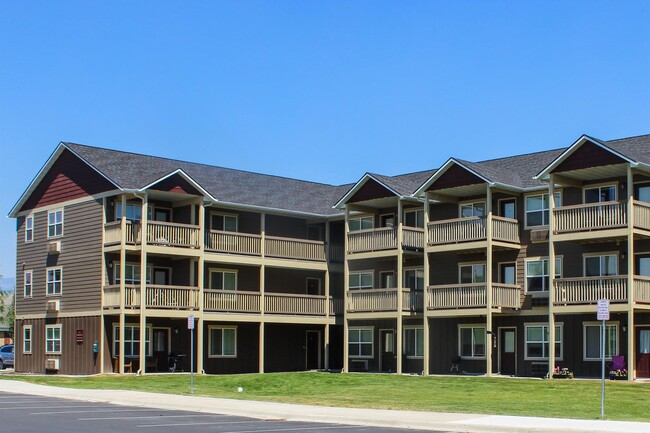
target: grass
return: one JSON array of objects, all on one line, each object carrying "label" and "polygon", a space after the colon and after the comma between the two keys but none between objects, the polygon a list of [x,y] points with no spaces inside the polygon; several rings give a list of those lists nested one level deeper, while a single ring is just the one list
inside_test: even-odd
[{"label": "grass", "polygon": [[[195,375],[195,395],[213,397],[333,406],[444,412],[452,412],[589,419],[598,419],[600,414],[600,380],[557,380],[515,379],[477,377],[429,377],[367,374],[293,373],[274,373],[270,374],[224,375]],[[111,375],[84,377],[2,375],[3,379],[23,380],[32,383],[72,388],[133,390],[175,394],[189,394],[190,375],[169,374],[165,375],[127,376],[122,377]],[[649,421],[650,384],[607,381],[605,416],[612,420]],[[244,391],[238,392],[237,387],[242,387]]]}]

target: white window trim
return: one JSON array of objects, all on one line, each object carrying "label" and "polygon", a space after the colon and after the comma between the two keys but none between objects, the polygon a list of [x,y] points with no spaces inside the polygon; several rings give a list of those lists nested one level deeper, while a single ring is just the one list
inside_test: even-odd
[{"label": "white window trim", "polygon": [[[483,283],[474,283],[476,282],[468,283],[461,283],[461,274],[462,276],[461,269],[463,267],[468,266],[483,265],[485,268],[485,275],[487,279],[487,263],[485,262],[479,261],[475,261],[473,262],[459,262],[458,265],[458,284],[487,284],[487,281]],[[473,279],[473,275],[472,273],[472,277]]]},{"label": "white window trim", "polygon": [[[618,200],[619,194],[619,181],[614,181],[612,182],[607,182],[585,185],[583,185],[582,190],[582,203],[586,205],[586,191],[590,189],[594,189],[598,188],[599,189],[603,187],[614,187],[615,196],[614,200],[609,202],[615,201],[614,202]],[[605,202],[599,202],[602,203],[607,203]]]},{"label": "white window trim", "polygon": [[501,202],[506,201],[514,201],[515,212],[515,216],[513,219],[517,220],[518,212],[517,213],[518,210],[517,205],[518,201],[516,197],[511,197],[507,198],[497,199],[497,210],[501,218],[506,218],[505,216],[501,215]]},{"label": "white window trim", "polygon": [[[24,271],[23,286],[23,296],[28,299],[33,297],[34,283],[33,276],[34,274],[32,269]],[[28,274],[30,275],[30,291],[29,295],[27,295],[26,290],[27,273]]]},{"label": "white window trim", "polygon": [[[117,271],[120,265],[120,261],[113,261],[113,280],[116,284],[120,284],[120,272]],[[124,266],[136,266],[141,267],[141,264],[136,262],[126,262]],[[148,263],[147,268],[151,277],[153,278],[153,265]],[[163,268],[170,269],[170,280],[171,278],[171,273],[172,267],[155,266],[158,268]],[[127,283],[125,282],[126,285],[136,285],[141,283],[141,279],[139,282]],[[147,276],[145,273],[145,284],[153,284],[151,280],[147,282]],[[140,276],[142,278],[142,270]]]},{"label": "white window trim", "polygon": [[515,275],[514,273],[515,279],[515,283],[513,284],[517,285],[517,262],[515,261],[507,261],[503,262],[497,262],[497,268],[498,274],[497,278],[500,284],[508,284],[500,280],[502,279],[501,273],[502,265],[514,265],[514,269]]},{"label": "white window trim", "polygon": [[[47,267],[46,270],[46,282],[45,286],[46,290],[46,297],[57,297],[62,296],[63,292],[64,285],[63,283],[64,279],[63,266],[56,266],[52,267]],[[57,271],[55,270],[60,270],[60,289],[59,293],[49,293],[49,289],[48,286],[50,282],[48,278],[49,271]]]},{"label": "white window trim", "polygon": [[[527,270],[528,270],[527,266],[529,261],[536,261],[547,260],[550,258],[547,256],[542,256],[540,257],[529,257],[524,259],[524,285],[525,293],[528,294],[538,295],[543,294],[548,294],[550,290],[550,286],[547,291],[536,291],[528,292],[528,274]],[[561,265],[561,271],[559,276],[555,276],[554,278],[563,278],[564,265],[563,260],[563,255],[556,255],[555,259],[560,261]],[[550,284],[550,274],[549,276],[549,286]]]},{"label": "white window trim", "polygon": [[373,226],[369,229],[354,230],[350,230],[350,232],[354,232],[368,230],[373,230],[375,227],[375,215],[369,214],[364,214],[366,215],[361,215],[348,218],[348,228],[349,226],[349,222],[354,220],[371,219],[372,225]]},{"label": "white window trim", "polygon": [[[487,353],[488,338],[487,329],[485,324],[458,324],[458,356],[465,360],[485,360],[487,355],[483,355],[475,356],[477,355],[467,356],[462,356],[462,350],[461,329],[471,329],[480,328],[485,330],[485,340],[484,344],[486,353]],[[474,344],[472,344],[472,354],[474,351]],[[473,332],[472,334],[472,340],[473,338]]]},{"label": "white window trim", "polygon": [[[208,327],[208,358],[237,358],[238,347],[237,342],[238,338],[237,337],[237,326],[227,325],[212,325]],[[220,330],[222,333],[222,348],[221,352],[223,353],[223,329],[233,329],[235,334],[234,346],[234,355],[213,355],[212,346],[212,342],[211,333],[215,330]]]},{"label": "white window trim", "polygon": [[[537,192],[526,194],[524,196],[524,219],[525,229],[534,229],[549,228],[548,224],[542,225],[528,225],[528,219],[527,198],[532,197],[538,196],[549,195],[548,191],[541,193]],[[556,190],[553,192],[559,196],[559,204],[556,204],[555,208],[562,206],[563,200],[563,190]],[[549,213],[549,219],[551,218],[551,214],[550,209],[548,209]],[[534,212],[544,211],[544,209],[533,211]],[[550,201],[549,203],[549,208],[550,208]]]},{"label": "white window trim", "polygon": [[[349,327],[347,332],[353,331],[370,330],[372,334],[372,340],[370,344],[371,346],[371,351],[372,355],[368,356],[360,355],[350,355],[349,358],[352,359],[374,359],[374,343],[375,337],[374,330],[374,326],[357,326],[355,327]],[[369,344],[367,343],[353,343],[356,344]],[[350,343],[348,340],[348,346]]]},{"label": "white window trim", "polygon": [[[34,240],[34,236],[35,232],[34,225],[35,220],[34,215],[30,215],[25,217],[25,237],[24,239],[25,243],[32,243]],[[31,229],[27,229],[27,220],[31,221]],[[28,239],[27,236],[28,230],[31,231],[31,239]]]},{"label": "white window trim", "polygon": [[370,274],[372,278],[372,283],[370,288],[358,288],[352,289],[350,285],[348,288],[350,290],[367,290],[374,289],[375,287],[375,282],[374,278],[375,274],[374,270],[362,270],[358,271],[348,272],[348,286],[349,284],[349,277],[353,275],[366,274]]},{"label": "white window trim", "polygon": [[[524,323],[524,361],[548,361],[550,357],[531,357],[527,356],[527,342],[528,344],[527,335],[528,337],[527,328],[530,327],[549,327],[549,322],[533,322],[529,323]],[[560,346],[561,350],[559,356],[556,352],[555,357],[556,361],[563,361],[563,358],[565,334],[563,326],[563,322],[556,322],[555,326],[561,328],[562,338],[560,341]],[[549,342],[549,351],[550,349],[550,340]]]},{"label": "white window trim", "polygon": [[[600,361],[603,359],[599,356],[598,358],[587,358],[587,342],[586,333],[587,327],[594,327],[594,326],[599,328],[599,347],[602,342],[602,336],[600,336],[600,328],[602,328],[602,322],[598,321],[593,321],[589,322],[583,322],[583,361]],[[606,321],[605,323],[606,327],[615,327],[616,331],[616,345],[614,353],[615,356],[619,354],[620,348],[620,336],[619,329],[620,329],[618,321]],[[612,357],[606,355],[605,360],[611,361]],[[602,351],[602,347],[600,352]]]},{"label": "white window trim", "polygon": [[[64,210],[63,208],[59,208],[57,209],[53,209],[48,211],[47,216],[47,239],[53,239],[60,238],[64,236],[64,230],[65,223],[64,225],[65,217]],[[57,212],[61,212],[61,234],[59,235],[50,236],[49,233],[50,224],[49,222],[49,218],[51,214],[56,214]]]},{"label": "white window trim", "polygon": [[[63,345],[63,341],[62,324],[56,324],[52,325],[45,325],[45,331],[44,335],[45,345],[45,353],[48,354],[60,354],[62,353]],[[59,351],[48,351],[47,348],[48,339],[47,338],[47,332],[48,328],[58,328],[59,330]],[[51,341],[55,341],[57,340],[53,340]]]},{"label": "white window trim", "polygon": [[475,204],[483,204],[485,212],[485,217],[487,214],[487,204],[485,199],[481,199],[483,200],[470,200],[466,201],[458,202],[458,217],[461,218],[476,218],[476,216],[468,217],[463,217],[462,212],[462,206],[466,206],[471,204],[473,208]]},{"label": "white window trim", "polygon": [[[22,337],[23,341],[22,348],[22,354],[27,355],[31,355],[32,353],[33,341],[33,327],[30,323],[29,325],[23,325]],[[28,328],[30,337],[31,338],[27,339],[25,337],[25,330],[27,330]],[[25,349],[25,342],[29,340],[29,345],[30,349],[28,350]]]},{"label": "white window trim", "polygon": [[[119,326],[119,323],[113,323],[113,339],[112,344],[113,354],[117,353],[117,343],[119,343],[119,334],[118,330]],[[149,331],[150,340],[149,343],[149,349],[146,356],[150,357],[153,356],[153,325],[146,325],[146,327]],[[140,323],[125,323],[125,328],[129,327],[136,328],[140,328]],[[144,336],[145,340],[145,348],[146,346],[146,333],[143,335],[141,331],[141,337]],[[124,355],[128,358],[132,358],[134,356],[128,356]],[[139,345],[141,340],[139,340],[138,343]]]},{"label": "white window trim", "polygon": [[416,214],[415,220],[417,225],[417,213],[422,213],[423,218],[422,218],[424,223],[424,209],[422,208],[411,208],[403,211],[403,222],[405,227],[412,227],[417,228],[420,226],[407,226],[405,225],[406,217],[407,213],[416,213]]},{"label": "white window trim", "polygon": [[208,273],[208,288],[211,290],[219,290],[217,289],[213,289],[212,286],[212,273],[220,272],[221,273],[231,273],[235,274],[235,288],[234,292],[238,290],[238,271],[237,269],[215,268],[209,268]]},{"label": "white window trim", "polygon": [[[619,257],[620,251],[611,251],[609,252],[587,253],[583,253],[583,276],[586,277],[586,262],[587,258],[591,257],[614,256],[616,257],[615,264],[616,262],[616,273],[613,275],[619,275],[619,268],[620,268],[619,264],[620,256]],[[605,277],[607,276],[602,276]]]},{"label": "white window trim", "polygon": [[[217,230],[219,231],[219,229],[214,229],[212,226],[212,217],[215,216],[230,217],[235,219],[235,231],[231,233],[235,233],[239,232],[239,216],[240,215],[236,214],[221,212],[210,212],[209,215],[210,230]],[[220,231],[225,231],[225,224],[224,222],[224,227]]]},{"label": "white window trim", "polygon": [[423,344],[422,351],[423,355],[417,355],[418,350],[417,341],[417,330],[421,331],[423,335],[424,340],[424,328],[421,326],[405,326],[403,330],[403,342],[407,341],[406,340],[406,334],[408,330],[414,330],[415,334],[415,351],[416,355],[410,355],[406,354],[406,346],[407,345],[403,344],[403,352],[404,356],[408,359],[424,359],[424,347],[425,345],[423,340]]}]

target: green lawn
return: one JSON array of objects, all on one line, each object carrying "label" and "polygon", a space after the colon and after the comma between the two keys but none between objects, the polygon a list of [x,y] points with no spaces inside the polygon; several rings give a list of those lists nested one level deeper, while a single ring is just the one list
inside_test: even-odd
[{"label": "green lawn", "polygon": [[[593,419],[598,419],[600,412],[600,382],[593,380],[553,380],[492,378],[480,377],[426,377],[368,374],[292,373],[274,373],[276,374],[222,375],[195,376],[195,394],[202,396],[334,406],[453,412]],[[190,375],[169,374],[169,375],[73,377],[4,375],[0,378],[24,380],[33,383],[66,387],[105,389],[124,389],[175,394],[189,394]],[[606,381],[606,419],[650,421],[650,384]],[[244,392],[237,392],[237,387],[243,387]]]}]

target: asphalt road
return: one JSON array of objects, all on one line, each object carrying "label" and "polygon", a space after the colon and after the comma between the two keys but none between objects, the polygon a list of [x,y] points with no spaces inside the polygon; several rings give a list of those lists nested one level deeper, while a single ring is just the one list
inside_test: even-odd
[{"label": "asphalt road", "polygon": [[108,404],[83,402],[63,399],[0,392],[0,433],[153,433],[281,433],[288,432],[329,433],[396,433],[415,430],[408,430],[346,425],[299,422],[290,422],[279,420],[262,420],[233,416],[169,410],[138,408]]}]

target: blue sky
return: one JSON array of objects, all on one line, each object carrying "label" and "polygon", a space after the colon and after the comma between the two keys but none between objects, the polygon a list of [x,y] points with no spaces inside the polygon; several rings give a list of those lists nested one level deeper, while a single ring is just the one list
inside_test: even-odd
[{"label": "blue sky", "polygon": [[[3,191],[0,208],[6,215],[60,140],[71,141],[335,184],[355,181],[366,171],[395,174],[439,167],[449,156],[478,160],[567,146],[583,133],[606,139],[650,133],[650,2],[550,1],[338,1],[209,1],[77,1],[6,1],[0,4],[0,173]],[[15,222],[4,217],[0,222],[0,275],[15,276]]]}]

